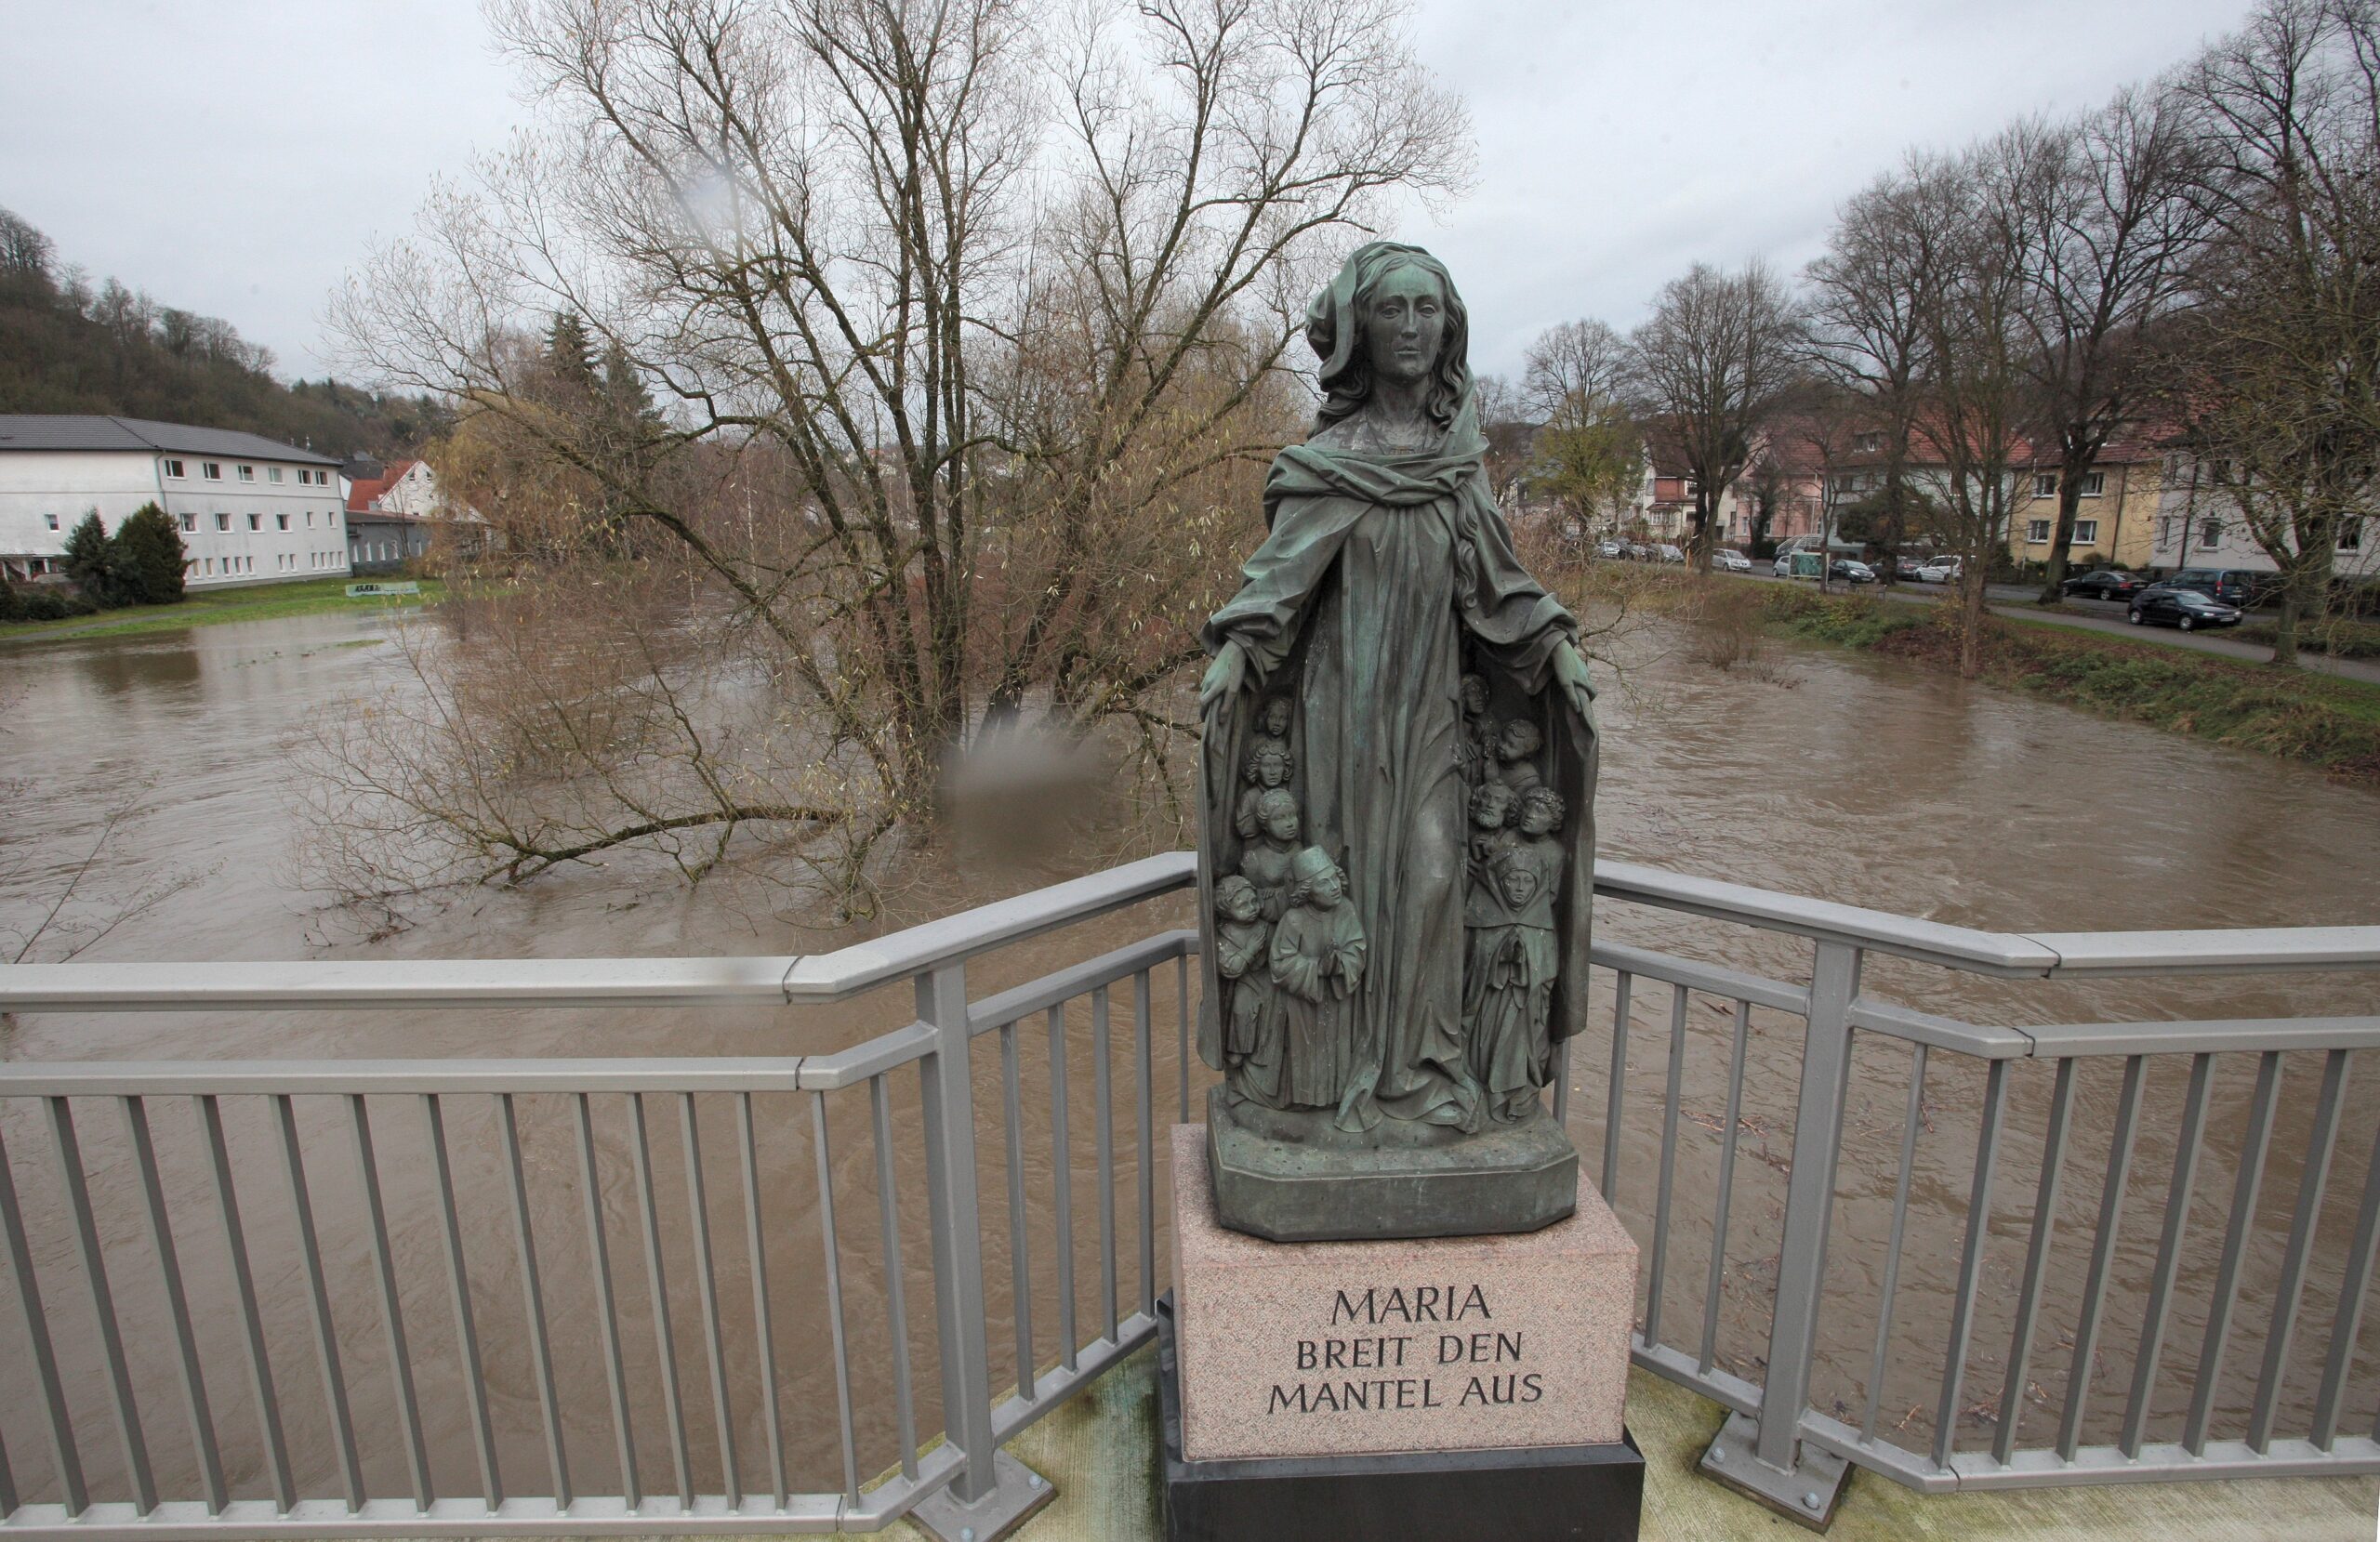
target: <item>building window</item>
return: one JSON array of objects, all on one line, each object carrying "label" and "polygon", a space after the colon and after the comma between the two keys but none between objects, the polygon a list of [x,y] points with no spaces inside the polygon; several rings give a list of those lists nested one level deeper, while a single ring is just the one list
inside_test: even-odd
[{"label": "building window", "polygon": [[225,512],[216,512],[215,517],[216,529],[219,532],[228,532],[231,528],[231,516]]},{"label": "building window", "polygon": [[214,575],[214,558],[204,559],[204,572],[205,575],[210,576]]},{"label": "building window", "polygon": [[278,467],[269,467],[267,470],[268,480],[271,482],[278,483],[284,481],[283,468]]},{"label": "building window", "polygon": [[290,515],[285,512],[280,512],[275,515],[277,529],[286,531],[290,529]]},{"label": "building window", "polygon": [[261,515],[257,512],[250,512],[247,516],[248,528],[252,531],[261,531]]},{"label": "building window", "polygon": [[181,530],[186,533],[195,533],[197,526],[196,518],[194,513],[185,511],[180,514],[179,521]]},{"label": "building window", "polygon": [[1884,439],[1881,432],[1868,432],[1857,435],[1854,440],[1854,453],[1870,454],[1880,452]]},{"label": "building window", "polygon": [[2057,473],[2038,473],[2034,480],[2034,496],[2038,498],[2046,498],[2055,496],[2057,491]]},{"label": "building window", "polygon": [[54,513],[45,514],[46,526],[48,530],[54,532],[60,528],[60,516]]},{"label": "building window", "polygon": [[305,512],[306,527],[313,528],[315,521],[315,512],[310,509]]},{"label": "building window", "polygon": [[184,478],[186,474],[183,461],[179,459],[167,459],[163,462],[165,475],[170,478],[178,479]]},{"label": "building window", "polygon": [[2079,495],[2082,497],[2097,497],[2103,494],[2105,473],[2100,471],[2093,471],[2082,474],[2079,481]]},{"label": "building window", "polygon": [[2349,517],[2342,521],[2336,548],[2343,551],[2357,551],[2361,549],[2364,520],[2360,517]]},{"label": "building window", "polygon": [[210,461],[202,463],[202,472],[205,480],[222,480],[221,464]]},{"label": "building window", "polygon": [[2045,544],[2050,540],[2052,521],[2044,518],[2028,520],[2026,539],[2028,544]]},{"label": "building window", "polygon": [[244,464],[237,467],[239,480],[243,481],[251,482],[255,481],[255,469],[253,466]]},{"label": "building window", "polygon": [[2202,522],[2200,533],[2200,547],[2210,550],[2218,548],[2221,540],[2222,527],[2220,520],[2209,519]]},{"label": "building window", "polygon": [[2098,538],[2098,521],[2092,519],[2078,519],[2075,523],[2073,540],[2074,545],[2092,545],[2096,543]]}]

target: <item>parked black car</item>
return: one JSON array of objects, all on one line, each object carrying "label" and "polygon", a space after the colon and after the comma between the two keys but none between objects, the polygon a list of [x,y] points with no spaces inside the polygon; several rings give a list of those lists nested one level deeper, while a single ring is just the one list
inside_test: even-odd
[{"label": "parked black car", "polygon": [[2173,625],[2187,632],[2203,626],[2237,626],[2244,613],[2239,608],[2223,603],[2196,589],[2166,584],[2149,586],[2132,600],[2127,618],[2134,625]]},{"label": "parked black car", "polygon": [[2188,589],[2202,593],[2224,605],[2244,609],[2258,600],[2272,576],[2249,570],[2202,568],[2185,568],[2154,586]]},{"label": "parked black car", "polygon": [[2069,597],[2119,600],[2129,600],[2149,586],[2147,580],[2123,570],[2109,568],[2067,578],[2061,585],[2061,592]]},{"label": "parked black car", "polygon": [[1878,582],[1877,573],[1864,562],[1853,560],[1838,558],[1831,562],[1830,569],[1830,578],[1858,585]]}]

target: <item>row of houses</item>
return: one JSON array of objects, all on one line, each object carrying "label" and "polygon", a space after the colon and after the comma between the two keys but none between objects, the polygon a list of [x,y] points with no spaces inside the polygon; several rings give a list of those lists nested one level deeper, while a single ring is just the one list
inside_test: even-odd
[{"label": "row of houses", "polygon": [[[2081,481],[2071,559],[2077,564],[2165,570],[2197,566],[2270,571],[2275,567],[2207,468],[2188,453],[2162,447],[2147,433],[2112,438]],[[1882,488],[1886,453],[1882,432],[1851,435],[1848,449],[1822,457],[1811,442],[1787,428],[1767,435],[1744,476],[1719,500],[1718,540],[1746,546],[1752,540],[1760,498],[1769,499],[1769,539],[1818,534],[1831,493],[1837,516]],[[2049,557],[2058,515],[2059,470],[2019,455],[2004,541],[2011,562],[2042,562]],[[1615,511],[1615,525],[1642,530],[1644,539],[1681,542],[1689,530],[1694,491],[1690,480],[1648,464],[1639,492],[1627,507]],[[2344,576],[2380,574],[2380,518],[2347,521],[2339,537],[2335,570]],[[1902,464],[1907,483],[1932,497],[1942,497],[1951,473],[1919,435]]]},{"label": "row of houses", "polygon": [[477,525],[479,517],[441,498],[430,467],[419,460],[347,461],[240,431],[108,415],[0,415],[0,571],[12,582],[36,584],[60,578],[67,536],[86,515],[96,512],[110,532],[143,505],[156,503],[179,527],[187,563],[186,586],[199,589],[394,571],[428,553],[434,532],[453,521]]}]

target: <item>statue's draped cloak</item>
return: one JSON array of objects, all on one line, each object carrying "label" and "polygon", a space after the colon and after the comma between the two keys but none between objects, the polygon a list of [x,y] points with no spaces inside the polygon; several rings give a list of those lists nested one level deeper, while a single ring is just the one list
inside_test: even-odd
[{"label": "statue's draped cloak", "polygon": [[1320,846],[1342,863],[1366,942],[1368,973],[1353,1002],[1349,1081],[1336,1118],[1342,1128],[1368,1128],[1382,1116],[1473,1124],[1480,1094],[1466,1067],[1461,1026],[1466,791],[1457,764],[1461,678],[1467,667],[1489,677],[1503,717],[1533,710],[1545,738],[1545,777],[1567,803],[1561,838],[1569,854],[1555,905],[1560,960],[1550,1033],[1557,1044],[1581,1025],[1588,968],[1595,726],[1574,713],[1551,671],[1556,643],[1576,638],[1574,618],[1523,569],[1481,473],[1485,444],[1468,402],[1436,449],[1382,457],[1305,443],[1277,455],[1264,491],[1270,535],[1244,565],[1245,586],[1210,620],[1201,638],[1210,653],[1236,639],[1252,666],[1248,688],[1209,706],[1202,727],[1200,895],[1207,969],[1198,1043],[1207,1064],[1223,1068],[1222,982],[1213,970],[1213,882],[1237,869],[1240,843],[1232,820],[1243,754],[1261,702],[1287,694],[1302,843]]}]

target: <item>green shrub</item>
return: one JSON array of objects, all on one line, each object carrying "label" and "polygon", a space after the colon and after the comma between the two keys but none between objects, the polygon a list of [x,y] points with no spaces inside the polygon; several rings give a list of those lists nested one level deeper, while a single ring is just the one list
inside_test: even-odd
[{"label": "green shrub", "polygon": [[96,509],[86,514],[70,534],[65,547],[63,563],[68,576],[85,597],[99,608],[109,608],[131,602],[131,586],[123,569],[122,554],[109,535]]},{"label": "green shrub", "polygon": [[56,586],[44,586],[24,590],[19,602],[19,618],[27,621],[52,621],[95,613],[101,608],[86,595],[69,593]]},{"label": "green shrub", "polygon": [[171,604],[183,599],[186,554],[176,522],[155,503],[146,504],[124,521],[113,536],[118,581],[130,603]]}]

